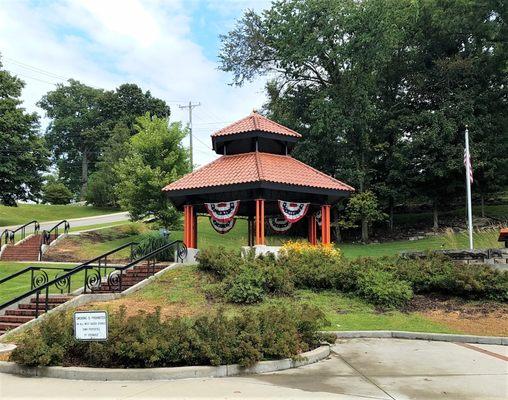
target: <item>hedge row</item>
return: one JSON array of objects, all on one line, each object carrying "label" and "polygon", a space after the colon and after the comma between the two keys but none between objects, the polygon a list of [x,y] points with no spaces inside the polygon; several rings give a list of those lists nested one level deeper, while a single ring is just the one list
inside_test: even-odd
[{"label": "hedge row", "polygon": [[74,365],[96,367],[166,367],[192,365],[216,365],[237,363],[243,366],[250,366],[261,360],[291,357],[314,348],[328,338],[316,332],[325,322],[323,313],[315,307],[303,306],[290,308],[280,305],[245,311],[233,317],[228,317],[221,311],[195,318],[182,318],[161,320],[159,310],[151,314],[144,313],[127,318],[124,308],[110,316],[109,339],[103,342],[82,342],[74,340],[71,314],[60,313],[50,315],[25,335],[9,358],[20,364],[30,366]]},{"label": "hedge row", "polygon": [[272,256],[255,257],[252,253],[242,256],[240,252],[218,248],[211,248],[201,251],[198,257],[199,268],[213,275],[216,279],[216,283],[207,288],[211,296],[221,297],[228,301],[236,303],[253,303],[261,301],[266,295],[290,295],[295,288],[310,289],[335,289],[355,294],[378,306],[389,308],[402,307],[410,301],[414,293],[441,293],[471,299],[485,299],[501,301],[508,301],[508,272],[502,272],[485,265],[475,265],[457,264],[443,256],[431,255],[424,259],[406,259],[399,257],[390,257],[378,259],[366,258],[347,260],[341,257],[340,253],[326,248],[292,244],[285,247],[277,259]]}]

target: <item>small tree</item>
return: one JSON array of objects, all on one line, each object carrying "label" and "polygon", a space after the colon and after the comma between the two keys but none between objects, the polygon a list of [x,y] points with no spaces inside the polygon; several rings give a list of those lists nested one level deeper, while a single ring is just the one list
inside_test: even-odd
[{"label": "small tree", "polygon": [[340,221],[340,225],[345,228],[358,227],[360,222],[362,229],[362,242],[367,242],[369,239],[369,230],[374,222],[385,220],[388,216],[388,215],[380,211],[378,201],[374,193],[370,191],[367,191],[353,195],[349,200],[345,210],[345,217]]},{"label": "small tree", "polygon": [[168,121],[164,118],[152,117],[148,114],[138,118],[135,126],[138,133],[130,139],[128,155],[115,167],[120,182],[115,186],[120,206],[128,210],[135,221],[149,215],[155,216],[164,226],[169,227],[177,223],[178,215],[175,209],[171,207],[162,191],[163,187],[179,178],[188,171],[189,159],[187,150],[182,146],[182,140],[186,134],[180,123],[171,123],[168,128]]},{"label": "small tree", "polygon": [[49,177],[42,189],[42,202],[52,204],[54,205],[69,204],[73,196],[73,195],[69,188],[66,187],[65,184],[57,180],[53,177]]}]

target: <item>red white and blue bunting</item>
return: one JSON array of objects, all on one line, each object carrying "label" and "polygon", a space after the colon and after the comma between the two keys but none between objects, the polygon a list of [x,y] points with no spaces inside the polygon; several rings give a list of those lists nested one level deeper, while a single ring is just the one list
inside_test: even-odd
[{"label": "red white and blue bunting", "polygon": [[211,216],[209,219],[212,226],[218,233],[223,234],[227,233],[228,232],[234,227],[236,220],[234,218],[227,222],[221,222],[214,220]]},{"label": "red white and blue bunting", "polygon": [[322,222],[322,214],[320,209],[316,214],[315,217],[316,217],[316,221],[318,226],[321,226]]},{"label": "red white and blue bunting", "polygon": [[305,216],[307,212],[309,207],[309,203],[304,203],[288,202],[279,200],[278,202],[280,210],[286,220],[291,223],[295,223]]},{"label": "red white and blue bunting", "polygon": [[282,217],[269,217],[268,219],[268,223],[271,229],[276,233],[282,233],[286,232],[291,228],[292,224]]},{"label": "red white and blue bunting", "polygon": [[214,221],[225,223],[231,221],[239,210],[240,200],[235,201],[224,202],[214,203],[204,203],[207,210],[209,214]]}]

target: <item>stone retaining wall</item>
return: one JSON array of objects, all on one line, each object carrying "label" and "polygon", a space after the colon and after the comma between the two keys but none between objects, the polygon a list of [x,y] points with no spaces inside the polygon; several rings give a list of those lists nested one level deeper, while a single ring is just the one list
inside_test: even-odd
[{"label": "stone retaining wall", "polygon": [[504,266],[508,266],[508,248],[494,248],[490,249],[468,250],[439,250],[428,252],[404,252],[400,254],[404,257],[413,258],[424,258],[428,256],[428,254],[437,254],[444,255],[451,258],[454,261],[469,264],[486,264]]}]

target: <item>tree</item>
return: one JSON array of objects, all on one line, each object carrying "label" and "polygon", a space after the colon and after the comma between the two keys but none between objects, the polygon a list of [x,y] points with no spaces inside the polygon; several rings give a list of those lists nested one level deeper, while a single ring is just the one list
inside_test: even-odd
[{"label": "tree", "polygon": [[56,89],[47,93],[38,104],[43,109],[51,120],[46,133],[46,139],[52,151],[53,159],[58,166],[59,174],[63,180],[74,193],[82,192],[80,197],[84,198],[87,186],[90,164],[96,160],[102,145],[107,137],[107,131],[105,126],[101,125],[105,119],[99,106],[99,98],[104,94],[103,90],[90,87],[75,80],[69,80],[67,85],[59,84]]},{"label": "tree", "polygon": [[133,126],[135,118],[148,112],[152,115],[163,117],[169,116],[170,110],[165,101],[152,97],[149,91],[144,93],[136,84],[123,84],[114,91],[107,91],[90,87],[75,80],[69,80],[66,85],[60,84],[56,90],[48,92],[38,104],[45,110],[47,115],[51,120],[47,130],[46,137],[52,151],[54,160],[58,166],[60,175],[74,193],[79,194],[83,200],[86,195],[89,175],[96,169],[96,164],[104,153],[104,147],[116,126],[120,124],[127,127],[132,135],[135,131]]},{"label": "tree", "polygon": [[47,180],[42,189],[42,202],[51,204],[56,205],[60,205],[69,204],[73,196],[72,192],[65,186],[65,184],[52,176],[48,176]]},{"label": "tree", "polygon": [[429,201],[434,205],[436,227],[438,209],[461,199],[464,188],[462,160],[464,124],[470,125],[472,149],[483,189],[492,190],[506,182],[506,176],[495,157],[506,165],[508,140],[506,127],[507,81],[507,10],[504,3],[493,0],[478,1],[464,0],[437,1],[387,0],[342,1],[324,0],[279,0],[261,13],[247,11],[234,29],[222,37],[221,68],[233,74],[233,83],[240,85],[258,75],[267,74],[273,77],[267,86],[269,100],[265,108],[270,116],[304,134],[294,152],[295,156],[325,172],[347,180],[360,191],[374,190],[393,215],[394,202]]},{"label": "tree", "polygon": [[151,117],[148,113],[144,116],[137,118],[135,128],[138,133],[130,138],[128,155],[118,163],[115,169],[119,177],[119,182],[116,186],[116,192],[121,206],[129,211],[132,218],[136,220],[151,215],[155,216],[164,226],[170,227],[178,222],[178,214],[168,203],[166,196],[160,189],[179,178],[188,172],[189,160],[188,151],[183,147],[182,142],[187,133],[180,123],[171,123],[168,128],[168,120],[164,118]]},{"label": "tree", "polygon": [[37,200],[43,182],[42,173],[47,167],[49,163],[47,150],[44,141],[37,133],[39,125],[36,113],[27,113],[21,106],[20,96],[25,83],[4,69],[0,60],[0,202],[5,205],[15,206],[17,200]]},{"label": "tree", "polygon": [[117,123],[113,129],[110,137],[105,144],[100,159],[96,164],[96,171],[90,175],[86,196],[86,202],[98,207],[118,207],[118,197],[114,189],[120,181],[117,171],[114,167],[129,153],[129,141],[131,134],[129,129],[125,123]]},{"label": "tree", "polygon": [[344,227],[356,227],[358,223],[363,224],[362,229],[362,242],[366,243],[369,239],[369,230],[374,222],[385,220],[388,216],[380,210],[377,198],[371,191],[366,191],[352,195],[347,204],[345,210],[345,217],[340,221],[340,225]]}]

